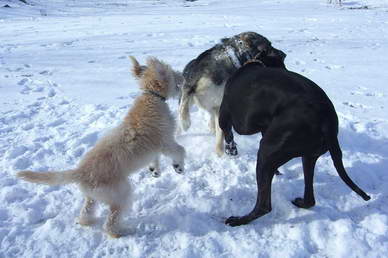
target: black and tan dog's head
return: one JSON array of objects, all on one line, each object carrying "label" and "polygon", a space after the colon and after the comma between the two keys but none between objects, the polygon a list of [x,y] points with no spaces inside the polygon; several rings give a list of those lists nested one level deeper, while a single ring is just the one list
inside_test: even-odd
[{"label": "black and tan dog's head", "polygon": [[171,66],[156,58],[152,57],[147,58],[146,65],[140,65],[136,59],[132,56],[129,56],[133,64],[132,73],[136,79],[140,80],[140,88],[145,91],[152,92],[158,94],[164,98],[169,98],[177,96],[181,90],[179,88],[183,82],[183,77],[181,73],[172,69]]},{"label": "black and tan dog's head", "polygon": [[284,62],[286,55],[283,51],[274,48],[269,40],[263,36],[257,33],[253,32],[244,32],[234,36],[230,38],[223,39],[222,42],[224,44],[230,44],[238,53],[242,63],[251,62],[249,61],[258,60],[262,62],[269,67],[285,67]]}]

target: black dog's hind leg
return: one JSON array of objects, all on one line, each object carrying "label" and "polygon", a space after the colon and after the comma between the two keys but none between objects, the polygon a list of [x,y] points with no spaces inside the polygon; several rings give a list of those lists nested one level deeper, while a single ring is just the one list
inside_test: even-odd
[{"label": "black dog's hind leg", "polygon": [[266,148],[260,143],[260,148],[258,154],[256,169],[256,177],[258,190],[256,204],[253,210],[247,215],[240,217],[235,217],[233,216],[228,218],[225,223],[231,226],[237,226],[241,225],[246,224],[268,213],[272,210],[271,203],[271,186],[273,177],[278,167],[279,167],[291,159],[287,154],[282,152],[281,149],[268,155],[266,155],[271,148],[272,147]]},{"label": "black dog's hind leg", "polygon": [[304,194],[304,198],[297,198],[291,202],[295,205],[300,208],[310,208],[314,206],[315,202],[313,184],[314,170],[316,162],[318,158],[318,156],[303,156],[302,158],[304,177],[305,187]]},{"label": "black dog's hind leg", "polygon": [[229,112],[221,107],[220,109],[219,120],[219,125],[224,134],[225,142],[225,153],[228,155],[232,156],[236,156],[238,153],[236,144],[234,141],[234,139],[232,131],[232,121],[230,117]]}]

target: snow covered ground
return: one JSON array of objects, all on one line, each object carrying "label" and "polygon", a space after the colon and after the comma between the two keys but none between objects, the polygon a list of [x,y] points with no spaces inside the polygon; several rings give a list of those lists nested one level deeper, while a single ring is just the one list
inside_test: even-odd
[{"label": "snow covered ground", "polygon": [[[192,2],[180,0],[120,0],[102,1],[80,0],[28,0],[29,6],[17,0],[0,0],[0,257],[387,257],[388,250],[388,0],[344,0],[343,7],[320,0],[244,0],[200,0]],[[119,123],[139,93],[136,82],[129,73],[130,63],[126,56],[133,55],[143,62],[147,56],[154,55],[181,70],[189,61],[224,37],[248,30],[255,31],[269,38],[276,47],[287,53],[286,66],[312,79],[326,91],[336,107],[340,120],[340,141],[344,154],[344,162],[351,178],[373,197],[366,203],[340,180],[328,155],[320,159],[316,168],[315,184],[317,205],[310,210],[297,209],[289,201],[303,194],[303,176],[300,159],[293,160],[280,169],[283,175],[275,178],[272,192],[273,212],[248,225],[234,228],[223,225],[223,220],[231,215],[244,215],[253,207],[256,195],[255,165],[259,136],[235,136],[241,153],[237,158],[217,157],[213,151],[214,139],[207,129],[207,115],[194,107],[190,131],[176,138],[187,150],[186,175],[176,175],[166,159],[162,164],[162,177],[155,179],[144,169],[130,179],[136,187],[134,208],[123,217],[126,226],[136,230],[134,234],[118,239],[109,239],[101,229],[106,210],[99,208],[100,221],[90,229],[74,224],[83,198],[75,185],[51,187],[27,183],[14,178],[18,170],[60,170],[74,167],[86,151],[105,133]],[[169,105],[176,114],[177,100],[172,100]]]}]

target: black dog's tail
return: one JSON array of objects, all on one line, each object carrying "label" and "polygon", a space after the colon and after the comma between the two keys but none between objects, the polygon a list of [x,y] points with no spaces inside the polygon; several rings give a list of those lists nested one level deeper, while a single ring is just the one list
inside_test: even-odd
[{"label": "black dog's tail", "polygon": [[335,167],[341,179],[355,192],[359,195],[366,201],[370,200],[372,198],[368,195],[353,182],[346,172],[342,161],[342,152],[339,145],[337,134],[337,130],[335,128],[328,126],[323,127],[323,131],[328,148]]}]

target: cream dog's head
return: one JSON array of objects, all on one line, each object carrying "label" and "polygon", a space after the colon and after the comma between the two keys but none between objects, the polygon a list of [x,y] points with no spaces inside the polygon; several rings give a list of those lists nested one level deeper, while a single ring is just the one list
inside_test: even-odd
[{"label": "cream dog's head", "polygon": [[133,75],[140,81],[140,88],[145,91],[153,92],[167,99],[178,95],[180,91],[179,88],[183,81],[183,77],[181,73],[173,70],[169,65],[161,61],[154,57],[147,58],[146,65],[140,65],[134,57],[130,56],[130,58],[133,64],[132,71]]}]

